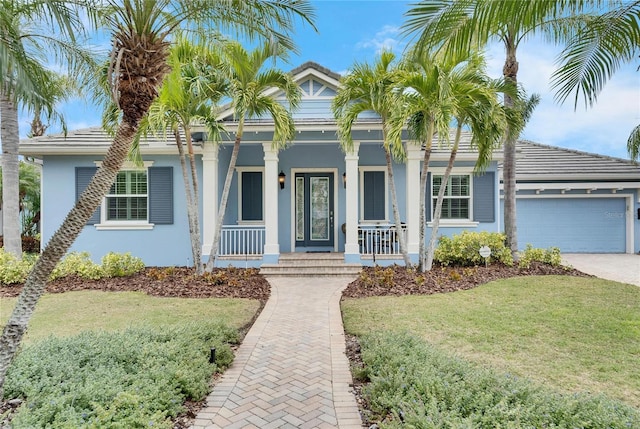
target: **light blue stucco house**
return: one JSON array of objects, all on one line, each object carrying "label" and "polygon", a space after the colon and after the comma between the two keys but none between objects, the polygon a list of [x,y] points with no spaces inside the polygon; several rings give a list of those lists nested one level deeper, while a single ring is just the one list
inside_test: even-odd
[{"label": "light blue stucco house", "polygon": [[[354,151],[342,152],[330,106],[339,84],[339,75],[311,62],[290,71],[303,92],[301,107],[294,114],[297,135],[286,149],[272,150],[272,124],[266,119],[252,119],[246,125],[223,228],[219,265],[255,266],[277,262],[284,252],[343,252],[345,262],[368,264],[400,262],[388,188],[380,120],[373,114],[363,117],[353,126]],[[517,205],[519,242],[522,248],[528,243],[538,247],[558,246],[564,252],[606,252],[635,253],[640,251],[640,167],[628,161],[522,141],[518,145]],[[89,252],[97,260],[109,251],[129,252],[142,258],[148,266],[189,265],[191,257],[183,183],[175,144],[170,139],[145,139],[140,146],[145,166],[126,165],[109,193],[71,249]],[[21,154],[42,159],[42,242],[50,239],[100,163],[111,139],[98,127],[21,141]],[[440,234],[450,235],[464,231],[502,231],[502,190],[499,152],[484,175],[473,175],[476,154],[463,143],[446,194]],[[236,125],[231,111],[225,111],[220,117],[229,132],[228,140],[216,145],[206,142],[196,142],[198,173],[200,181],[201,231],[205,261],[211,250],[219,201],[231,152]],[[395,165],[394,175],[398,193],[399,206],[411,257],[417,261],[418,248],[420,175],[423,152],[417,143],[406,141],[407,161]],[[432,154],[427,187],[428,218],[432,209],[434,195],[450,153],[443,147]]]}]

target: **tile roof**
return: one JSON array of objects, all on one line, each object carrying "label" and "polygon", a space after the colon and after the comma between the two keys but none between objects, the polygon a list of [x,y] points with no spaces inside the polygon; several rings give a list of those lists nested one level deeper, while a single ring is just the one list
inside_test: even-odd
[{"label": "tile roof", "polygon": [[517,153],[516,168],[518,181],[582,180],[587,181],[592,180],[601,181],[622,179],[640,182],[640,164],[628,160],[559,147],[522,140],[517,143],[516,149]]}]

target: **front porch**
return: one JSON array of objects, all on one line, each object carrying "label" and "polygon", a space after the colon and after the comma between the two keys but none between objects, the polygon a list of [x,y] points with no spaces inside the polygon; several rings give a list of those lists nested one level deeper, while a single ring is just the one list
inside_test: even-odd
[{"label": "front porch", "polygon": [[[402,263],[398,239],[398,232],[393,224],[391,202],[387,192],[388,183],[383,151],[376,132],[368,141],[355,142],[351,151],[345,154],[335,139],[319,142],[315,137],[303,132],[298,142],[282,151],[273,150],[270,143],[259,143],[249,140],[241,148],[222,231],[217,264],[221,266],[240,263],[246,266],[260,267],[264,264],[277,264],[283,253],[328,252],[341,254],[345,263],[364,265]],[[417,261],[419,205],[414,195],[418,195],[421,154],[420,146],[407,144],[408,159],[406,163],[395,165],[399,204],[410,256]],[[203,256],[210,254],[219,199],[228,163],[228,151],[225,146],[203,145]]]}]

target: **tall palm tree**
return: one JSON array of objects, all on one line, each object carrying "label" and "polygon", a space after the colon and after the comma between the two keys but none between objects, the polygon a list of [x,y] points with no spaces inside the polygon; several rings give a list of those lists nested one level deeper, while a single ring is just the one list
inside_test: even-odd
[{"label": "tall palm tree", "polygon": [[[581,95],[584,100],[585,107],[591,107],[597,102],[597,98],[606,83],[623,64],[632,62],[640,53],[640,0],[623,2],[595,17],[587,17],[579,30],[569,42],[561,54],[561,65],[552,76],[552,87],[556,89],[557,101],[564,102],[574,93],[574,110],[577,106]],[[627,143],[628,155],[634,160],[640,159],[640,124],[632,130]]]},{"label": "tall palm tree", "polygon": [[65,62],[73,69],[89,58],[85,52],[74,44],[74,37],[85,33],[77,8],[70,2],[1,0],[0,5],[0,76],[0,138],[3,155],[2,160],[5,191],[3,195],[3,230],[5,250],[20,258],[21,252],[18,193],[19,140],[18,113],[19,106],[47,111],[50,116],[55,110],[55,101],[48,90],[51,83],[50,74],[40,62],[44,56],[54,54],[56,58]]},{"label": "tall palm tree", "polygon": [[188,0],[109,0],[102,3],[101,15],[112,34],[112,51],[109,67],[109,78],[112,98],[122,111],[120,123],[102,164],[60,227],[53,235],[28,276],[21,294],[0,338],[0,398],[7,369],[26,330],[28,322],[43,291],[50,273],[74,241],[113,183],[139,130],[140,122],[157,96],[160,85],[170,70],[167,60],[169,55],[170,37],[179,26],[201,24],[231,26],[255,36],[261,34],[287,44],[291,43],[287,35],[298,17],[310,20],[312,11],[308,2],[297,0],[272,2],[258,1],[227,2]]},{"label": "tall palm tree", "polygon": [[[187,212],[194,267],[199,275],[203,272],[199,214],[199,186],[194,151],[192,141],[192,125],[197,122],[204,123],[210,140],[216,140],[222,126],[215,120],[216,108],[227,89],[227,82],[220,70],[219,46],[215,47],[211,42],[195,44],[183,36],[179,36],[171,50],[169,62],[173,70],[166,78],[160,91],[158,99],[152,104],[144,127],[143,134],[148,129],[159,135],[164,135],[169,128],[173,131],[179,154],[187,204]],[[187,151],[185,154],[182,132],[187,145]],[[188,168],[185,157],[190,161]]]},{"label": "tall palm tree", "polygon": [[387,127],[395,102],[394,92],[398,74],[393,63],[396,55],[389,51],[383,51],[372,66],[367,63],[356,63],[351,70],[340,80],[341,86],[332,103],[332,108],[337,121],[339,138],[342,146],[345,150],[351,150],[353,146],[351,132],[352,126],[362,112],[369,110],[376,112],[381,118],[382,124],[383,146],[386,162],[389,188],[391,195],[394,219],[400,250],[406,266],[412,266],[408,253],[405,234],[401,233],[402,227],[399,211],[392,162],[392,154],[399,159],[404,159],[405,155],[401,140],[396,140],[394,145],[387,138]]},{"label": "tall palm tree", "polygon": [[[518,73],[517,51],[521,42],[534,35],[543,34],[547,39],[557,42],[566,41],[575,31],[576,20],[572,16],[588,8],[595,7],[604,2],[577,0],[540,0],[520,2],[514,1],[472,0],[424,0],[412,6],[406,14],[408,18],[403,27],[406,34],[417,34],[417,46],[423,50],[443,49],[445,52],[462,54],[474,50],[480,50],[491,41],[500,41],[504,46],[506,56],[502,76],[516,85]],[[516,168],[516,141],[519,136],[512,130],[504,144],[503,180],[504,184],[504,221],[507,240],[513,256],[517,261],[518,251],[516,220],[515,178]],[[513,107],[515,99],[505,93],[504,104],[507,108]]]},{"label": "tall palm tree", "polygon": [[[223,222],[236,163],[243,135],[245,120],[252,118],[257,118],[266,115],[270,116],[274,122],[274,130],[273,143],[274,147],[284,147],[294,136],[295,129],[291,111],[298,107],[301,97],[301,90],[293,80],[291,75],[276,68],[265,68],[265,64],[278,58],[286,58],[287,50],[275,47],[268,41],[249,53],[240,43],[229,42],[223,50],[223,55],[229,66],[229,74],[228,78],[230,103],[238,121],[234,144],[219,205],[214,236],[210,256],[207,262],[205,270],[211,272],[214,267],[218,252]],[[277,88],[281,90],[289,105],[289,110],[277,101],[274,96],[265,94],[266,89]]]}]

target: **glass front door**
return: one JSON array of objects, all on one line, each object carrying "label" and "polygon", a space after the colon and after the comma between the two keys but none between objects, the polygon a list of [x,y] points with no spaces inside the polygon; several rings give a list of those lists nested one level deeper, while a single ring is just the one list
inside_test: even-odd
[{"label": "glass front door", "polygon": [[334,247],[334,197],[333,193],[334,179],[333,173],[296,173],[295,178],[295,234],[297,247]]}]

